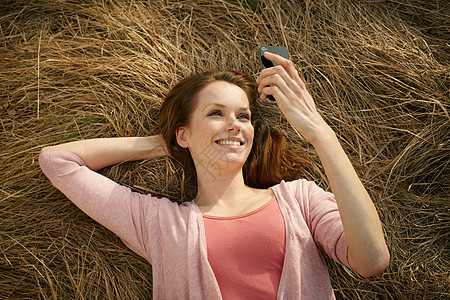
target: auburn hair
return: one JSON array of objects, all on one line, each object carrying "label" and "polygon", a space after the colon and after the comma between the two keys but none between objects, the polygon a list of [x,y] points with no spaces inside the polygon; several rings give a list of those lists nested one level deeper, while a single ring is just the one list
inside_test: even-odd
[{"label": "auburn hair", "polygon": [[188,149],[178,145],[176,137],[176,129],[181,126],[189,126],[196,103],[196,95],[209,84],[215,81],[225,81],[236,85],[244,91],[248,98],[252,115],[251,121],[254,128],[254,137],[251,151],[243,168],[244,181],[246,185],[256,188],[267,188],[276,184],[283,180],[290,180],[297,179],[304,164],[302,159],[293,155],[289,148],[285,137],[275,129],[270,127],[260,114],[258,103],[258,94],[255,80],[244,74],[232,71],[222,71],[218,72],[208,72],[192,75],[180,81],[169,91],[162,104],[159,114],[159,127],[160,133],[165,141],[170,155],[183,165],[187,183],[191,187],[197,188],[197,178],[195,165]]}]

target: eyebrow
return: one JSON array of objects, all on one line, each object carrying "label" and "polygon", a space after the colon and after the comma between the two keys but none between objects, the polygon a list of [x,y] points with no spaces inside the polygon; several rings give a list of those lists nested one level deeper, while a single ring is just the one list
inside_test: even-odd
[{"label": "eyebrow", "polygon": [[[208,105],[207,105],[204,110],[205,110],[209,107],[211,106],[215,106],[222,107],[222,108],[226,107],[226,105],[219,103],[212,103]],[[240,107],[239,110],[249,110],[250,112],[250,108],[248,107]]]}]

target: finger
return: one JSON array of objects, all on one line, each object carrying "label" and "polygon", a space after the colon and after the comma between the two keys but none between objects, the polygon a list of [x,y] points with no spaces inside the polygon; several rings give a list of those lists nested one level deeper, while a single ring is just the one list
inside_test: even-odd
[{"label": "finger", "polygon": [[302,89],[306,90],[306,86],[296,73],[295,78],[292,78],[288,73],[284,67],[279,65],[277,66],[265,69],[261,71],[260,75],[257,79],[257,83],[259,83],[265,78],[272,75],[279,74],[287,84],[294,92],[298,92]]},{"label": "finger", "polygon": [[[276,73],[269,76],[264,77],[260,80],[260,84],[258,90],[261,94],[261,99],[266,99],[268,95],[272,95],[276,100],[279,106],[283,113],[290,108],[297,107],[303,107],[303,109],[311,110],[315,110],[315,105],[313,100],[309,93],[306,89],[302,89],[297,86],[295,89],[291,89],[282,78],[280,74]],[[284,95],[280,99],[280,93]]]},{"label": "finger", "polygon": [[[281,56],[280,55],[269,52],[265,51],[267,52],[264,52],[264,57],[273,62],[281,66],[286,70],[289,75],[300,87],[305,88],[306,88],[306,86],[302,79],[300,77],[297,70],[294,65],[292,61]],[[267,70],[272,68],[268,68],[264,70]]]},{"label": "finger", "polygon": [[[261,99],[268,99],[266,100],[272,103],[277,103],[277,105],[281,112],[286,116],[286,112],[292,110],[293,106],[289,101],[288,97],[284,94],[282,90],[278,87],[274,85],[275,86],[268,86],[263,89],[261,95]],[[273,101],[267,98],[268,95],[272,95],[274,97],[275,101]]]},{"label": "finger", "polygon": [[258,87],[258,91],[261,92],[265,87],[273,85],[277,86],[286,96],[290,96],[292,93],[292,89],[296,87],[292,87],[293,84],[289,78],[286,79],[290,82],[290,84],[286,82],[286,80],[281,74],[277,73],[274,74],[269,76],[267,76],[262,78]]},{"label": "finger", "polygon": [[261,92],[264,87],[272,85],[278,86],[282,92],[283,92],[287,99],[286,101],[292,102],[292,101],[296,102],[296,99],[302,99],[304,94],[308,91],[299,87],[297,83],[292,80],[287,74],[285,70],[281,67],[277,66],[278,67],[273,67],[283,70],[279,73],[274,73],[274,71],[271,71],[272,75],[262,77],[262,78],[258,87],[258,91]]},{"label": "finger", "polygon": [[[268,95],[264,93],[261,93],[260,95],[260,99],[262,100],[266,100],[271,103],[276,103],[277,101],[275,99],[272,95]],[[275,100],[273,100],[268,96],[272,96],[272,98]]]},{"label": "finger", "polygon": [[[276,66],[269,69],[264,70],[265,72],[261,72],[261,74],[257,81],[259,84],[259,88],[261,88],[267,85],[274,84],[279,84],[281,88],[282,83],[281,81],[291,89],[295,91],[299,90],[298,89],[298,84],[294,81],[292,79],[288,74],[284,68],[280,66]],[[271,81],[273,82],[268,82]]]},{"label": "finger", "polygon": [[264,55],[264,57],[278,65],[280,65],[287,70],[287,72],[292,76],[297,74],[295,67],[292,62],[292,61],[281,56],[280,55],[265,51],[263,55]]},{"label": "finger", "polygon": [[[278,103],[279,106],[284,100],[284,103],[287,99],[286,96],[280,88],[274,85],[270,86],[267,86],[263,88],[261,92],[260,97],[262,100],[266,100],[273,103]],[[269,94],[270,95],[274,97],[275,101],[268,98]]]}]

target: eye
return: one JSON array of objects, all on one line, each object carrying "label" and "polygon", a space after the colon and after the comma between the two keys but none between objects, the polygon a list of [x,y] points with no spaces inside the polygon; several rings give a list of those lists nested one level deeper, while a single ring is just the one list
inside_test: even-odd
[{"label": "eye", "polygon": [[245,119],[250,120],[251,118],[252,117],[248,114],[247,113],[239,115],[239,117],[237,118],[241,119]]},{"label": "eye", "polygon": [[220,111],[216,110],[211,112],[207,115],[210,116],[221,116],[222,114]]}]

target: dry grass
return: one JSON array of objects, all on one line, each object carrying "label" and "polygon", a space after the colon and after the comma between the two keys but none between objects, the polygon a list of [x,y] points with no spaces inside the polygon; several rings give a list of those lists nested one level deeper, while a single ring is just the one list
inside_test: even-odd
[{"label": "dry grass", "polygon": [[[149,299],[152,291],[151,267],[125,247],[116,237],[83,214],[49,183],[38,167],[37,157],[41,147],[67,141],[97,137],[142,136],[156,133],[156,121],[161,98],[176,81],[192,72],[210,69],[235,69],[255,75],[259,72],[255,49],[261,44],[283,45],[289,48],[292,57],[326,119],[338,133],[344,147],[373,198],[383,221],[392,256],[390,267],[383,275],[366,280],[328,260],[337,297],[343,299],[446,299],[449,295],[449,111],[449,4],[445,1],[410,0],[404,1],[352,0],[280,1],[180,1],[95,0],[87,1],[18,1],[3,1],[0,5],[0,86],[1,90],[0,125],[1,152],[0,157],[0,298],[17,299],[106,299]],[[154,161],[123,164],[103,171],[105,175],[138,191],[150,192],[180,200],[179,179],[180,167],[165,158]],[[318,160],[311,146],[304,143],[290,128],[274,106],[265,104],[265,111],[308,161],[316,164]],[[307,168],[307,174],[323,185],[327,184],[321,166]]]}]

